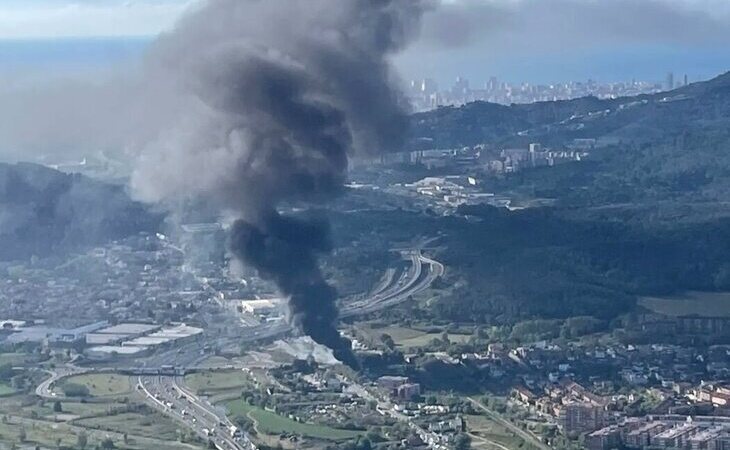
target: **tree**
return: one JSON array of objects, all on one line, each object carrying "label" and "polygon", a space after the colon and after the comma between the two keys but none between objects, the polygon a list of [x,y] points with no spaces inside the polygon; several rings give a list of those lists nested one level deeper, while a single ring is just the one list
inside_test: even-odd
[{"label": "tree", "polygon": [[69,397],[85,397],[89,396],[89,390],[86,386],[74,383],[67,383],[62,385],[62,389],[65,395]]},{"label": "tree", "polygon": [[13,369],[11,364],[2,364],[4,365],[0,365],[0,381],[7,382],[13,377],[14,373]]},{"label": "tree", "polygon": [[375,430],[374,429],[370,429],[366,434],[365,436],[370,443],[375,443],[383,441],[383,439],[381,435]]},{"label": "tree", "polygon": [[372,450],[372,445],[369,439],[365,438],[358,438],[357,444],[356,445],[356,449],[359,450]]},{"label": "tree", "polygon": [[381,342],[390,350],[394,350],[396,345],[393,339],[389,334],[385,333],[383,333],[380,337]]},{"label": "tree", "polygon": [[23,427],[21,427],[19,432],[19,436],[18,437],[20,442],[23,443],[25,442],[27,438],[27,434],[25,428]]},{"label": "tree", "polygon": [[60,401],[56,400],[53,404],[53,411],[57,413],[63,412],[62,405]]},{"label": "tree", "polygon": [[26,384],[26,378],[24,375],[20,374],[21,375],[16,375],[11,378],[10,383],[13,388],[17,390],[19,390],[24,389],[24,388]]},{"label": "tree", "polygon": [[115,446],[113,440],[110,438],[108,437],[101,441],[101,448],[104,449],[111,449],[115,448]]},{"label": "tree", "polygon": [[467,434],[461,433],[456,436],[454,443],[454,450],[467,450],[471,449],[471,437]]},{"label": "tree", "polygon": [[88,442],[88,437],[85,431],[81,430],[77,436],[77,446],[82,450],[87,446]]},{"label": "tree", "polygon": [[723,264],[714,276],[714,286],[716,289],[723,290],[730,289],[730,264],[725,263],[727,264]]}]

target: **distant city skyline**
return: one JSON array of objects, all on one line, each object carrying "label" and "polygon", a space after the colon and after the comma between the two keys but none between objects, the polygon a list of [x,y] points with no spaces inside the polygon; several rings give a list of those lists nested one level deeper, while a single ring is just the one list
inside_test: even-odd
[{"label": "distant city skyline", "polygon": [[441,85],[432,78],[426,78],[408,81],[406,91],[416,111],[424,111],[442,106],[459,106],[476,101],[485,101],[507,105],[515,103],[532,103],[542,101],[566,100],[589,96],[605,99],[651,94],[670,90],[687,85],[691,82],[688,75],[675,76],[674,72],[667,72],[662,82],[639,80],[634,79],[616,82],[601,82],[597,80],[573,80],[556,83],[542,83],[514,82],[502,80],[493,75],[485,82],[473,82],[467,78],[457,77],[451,84]]},{"label": "distant city skyline", "polygon": [[[442,0],[442,5],[426,15],[420,39],[394,59],[404,80],[429,77],[444,85],[461,76],[474,80],[493,76],[513,82],[548,83],[593,79],[603,82],[615,82],[635,79],[662,82],[665,73],[688,74],[690,80],[705,79],[727,71],[730,52],[726,44],[730,39],[730,3],[722,0],[612,0]],[[171,29],[185,13],[203,0],[7,0],[0,3],[0,76],[9,71],[47,69],[49,65],[81,68],[129,61],[143,53],[145,46],[161,33]]]},{"label": "distant city skyline", "polygon": [[[399,61],[400,75],[404,81],[432,79],[442,86],[448,86],[458,78],[468,78],[475,86],[487,83],[492,76],[512,84],[554,84],[592,80],[603,83],[628,82],[632,80],[656,83],[664,83],[667,73],[672,72],[680,82],[686,74],[690,82],[705,80],[730,70],[730,66],[723,64],[724,59],[702,64],[702,54],[687,58],[691,63],[683,64],[681,59],[672,59],[669,53],[661,57],[668,62],[654,65],[650,62],[641,64],[631,55],[595,55],[590,58],[556,66],[545,63],[544,58],[537,58],[511,66],[506,63],[494,64],[483,71],[474,69],[467,64],[460,66],[449,66],[429,71],[427,63],[422,71],[411,67],[407,61]],[[141,36],[135,37],[81,38],[0,40],[0,74],[21,70],[30,71],[36,69],[45,70],[49,68],[59,69],[80,70],[112,67],[117,64],[140,61],[155,38]],[[630,66],[623,70],[613,67],[609,60],[614,57],[625,58],[614,62],[626,61]]]}]

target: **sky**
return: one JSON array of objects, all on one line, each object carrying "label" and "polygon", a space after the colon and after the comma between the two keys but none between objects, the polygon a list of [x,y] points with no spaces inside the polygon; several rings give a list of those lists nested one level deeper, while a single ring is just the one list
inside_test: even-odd
[{"label": "sky", "polygon": [[[687,73],[691,79],[708,78],[726,70],[730,55],[725,43],[730,42],[730,1],[724,0],[440,0],[444,3],[426,16],[421,39],[396,60],[404,79],[433,78],[446,86],[457,76],[466,76],[476,86],[494,75],[507,81],[545,83],[592,78],[604,81],[637,79],[659,81],[671,70],[679,77]],[[137,60],[156,35],[172,28],[178,19],[202,0],[0,0],[0,73],[58,70],[107,66]]]}]

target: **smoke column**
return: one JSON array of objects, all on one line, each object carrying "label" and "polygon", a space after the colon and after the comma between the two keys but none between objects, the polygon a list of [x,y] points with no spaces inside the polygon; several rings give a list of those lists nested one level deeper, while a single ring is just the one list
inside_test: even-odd
[{"label": "smoke column", "polygon": [[407,123],[404,98],[397,88],[389,60],[415,34],[426,3],[420,0],[218,0],[210,1],[181,21],[176,30],[159,40],[149,59],[149,72],[177,90],[187,99],[185,113],[177,125],[165,130],[145,149],[132,179],[133,189],[143,199],[157,201],[185,196],[200,199],[237,218],[230,232],[230,249],[235,256],[273,282],[288,299],[290,322],[317,342],[330,347],[338,359],[350,365],[357,365],[349,342],[337,333],[336,291],[325,280],[318,264],[318,254],[329,250],[329,227],[326,219],[312,210],[305,220],[280,214],[280,205],[315,205],[341,194],[350,156],[371,155],[399,148]]}]

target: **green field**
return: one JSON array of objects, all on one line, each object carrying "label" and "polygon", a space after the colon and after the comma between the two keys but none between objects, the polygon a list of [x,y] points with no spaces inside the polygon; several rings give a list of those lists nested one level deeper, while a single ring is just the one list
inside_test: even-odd
[{"label": "green field", "polygon": [[[431,333],[413,328],[394,326],[379,328],[364,327],[359,330],[366,335],[374,342],[380,342],[380,337],[384,334],[391,335],[398,348],[407,349],[427,346],[434,339],[441,339],[442,333],[440,332]],[[449,341],[456,343],[460,343],[467,342],[471,337],[471,335],[461,334],[449,334]]]},{"label": "green field", "polygon": [[12,387],[6,384],[0,383],[0,397],[10,395],[16,392]]},{"label": "green field", "polygon": [[242,400],[237,400],[225,403],[225,405],[232,415],[251,418],[256,424],[256,428],[259,432],[272,435],[276,435],[284,433],[289,433],[312,438],[330,440],[342,440],[354,438],[362,433],[355,431],[337,429],[320,425],[301,423],[265,410],[257,407],[252,406]]},{"label": "green field", "polygon": [[[62,411],[60,414],[82,417],[107,414],[113,408],[118,408],[126,405],[122,403],[110,403],[106,402],[100,403],[70,401],[60,400]],[[19,402],[8,401],[8,405],[0,405],[0,412],[5,413],[14,413],[20,416],[30,417],[34,412],[37,417],[43,418],[54,417],[59,413],[53,411],[53,401],[47,400],[41,404],[39,403],[29,406],[20,406]]]},{"label": "green field", "polygon": [[212,356],[207,358],[198,365],[201,367],[219,367],[228,365],[233,363],[231,360],[221,356]]},{"label": "green field", "polygon": [[671,316],[677,316],[694,315],[704,317],[730,317],[730,292],[715,293],[711,292],[688,292],[682,296],[662,297],[643,297],[639,299],[639,305],[658,313]]},{"label": "green field", "polygon": [[509,449],[526,448],[533,448],[525,443],[523,439],[513,433],[509,430],[487,417],[482,415],[467,415],[465,418],[469,433],[474,435],[472,446],[475,449],[497,449],[501,450],[505,447]]},{"label": "green field", "polygon": [[[77,436],[83,428],[61,423],[28,420],[20,423],[14,419],[9,419],[9,423],[0,423],[0,449],[4,443],[9,449],[11,444],[17,445],[21,428],[26,434],[26,443],[19,448],[32,448],[37,445],[47,448],[59,448],[58,443],[65,448],[77,448]],[[201,446],[182,444],[174,439],[167,439],[160,437],[152,438],[129,434],[127,445],[123,441],[122,435],[112,432],[86,429],[88,440],[87,448],[97,448],[103,438],[111,437],[117,449],[128,450],[148,450],[152,448],[156,450],[179,450],[183,449],[194,450],[202,449]]]},{"label": "green field", "polygon": [[168,419],[155,414],[148,416],[136,413],[123,413],[123,414],[85,419],[75,421],[74,424],[90,428],[113,431],[115,432],[161,439],[168,440],[176,440],[177,436],[176,431],[178,427]]},{"label": "green field", "polygon": [[[37,445],[43,449],[68,448],[76,448],[77,436],[82,430],[86,431],[88,438],[87,448],[98,448],[100,441],[108,436],[112,438],[117,449],[124,450],[202,450],[202,445],[178,442],[178,426],[173,420],[144,408],[135,412],[112,413],[133,406],[135,397],[131,397],[131,402],[119,397],[109,395],[110,391],[116,394],[128,388],[127,377],[96,374],[69,378],[71,382],[86,385],[97,393],[106,395],[90,401],[58,399],[62,411],[54,411],[55,400],[43,400],[30,398],[26,395],[11,395],[0,398],[0,415],[4,416],[0,428],[0,449],[9,448],[13,444],[18,445],[22,429],[26,436],[26,444],[17,447],[32,449]],[[128,435],[128,441],[124,443],[123,434]]]},{"label": "green field", "polygon": [[197,393],[210,393],[231,390],[240,390],[244,388],[252,386],[252,380],[247,374],[240,370],[230,370],[232,371],[214,372],[203,372],[190,374],[185,377],[185,384],[191,389]]},{"label": "green field", "polygon": [[91,396],[98,397],[105,397],[125,395],[131,393],[132,389],[130,382],[129,377],[115,374],[86,374],[67,378],[61,381],[59,386],[61,393],[63,384],[68,383],[83,385],[87,387]]},{"label": "green field", "polygon": [[0,353],[0,366],[8,364],[13,365],[21,365],[25,363],[30,357],[29,355],[21,353]]}]

